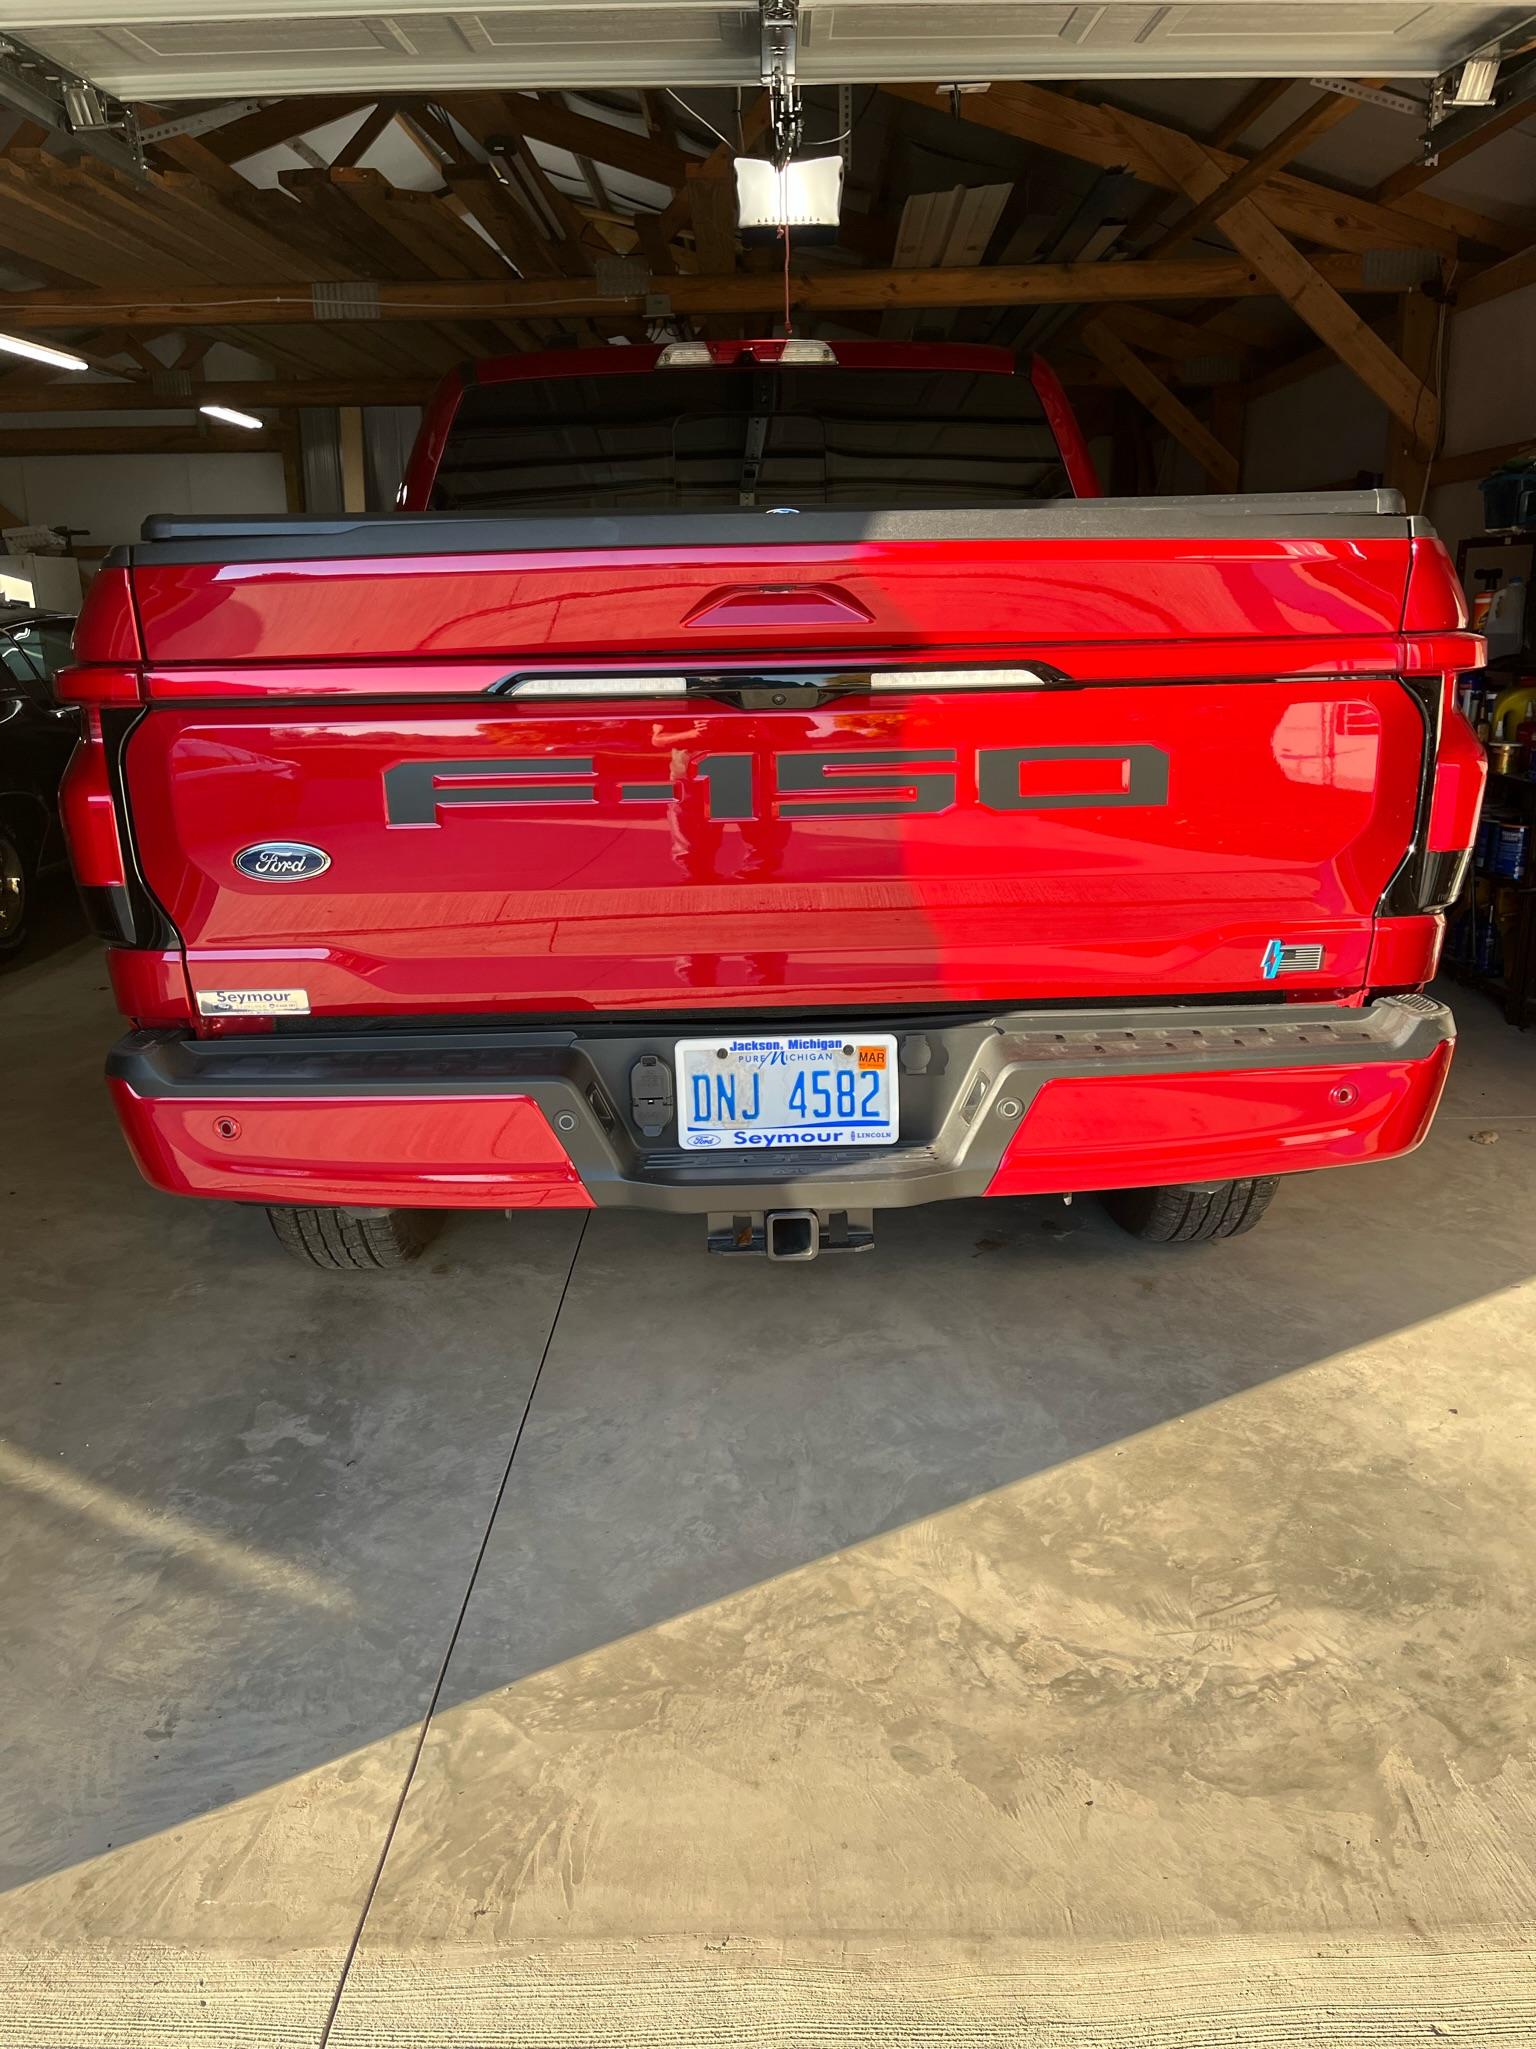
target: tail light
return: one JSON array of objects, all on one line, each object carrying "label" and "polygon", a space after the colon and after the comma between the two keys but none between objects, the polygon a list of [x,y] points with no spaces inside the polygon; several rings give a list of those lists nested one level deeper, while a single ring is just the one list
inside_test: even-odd
[{"label": "tail light", "polygon": [[1470,862],[1487,773],[1486,755],[1475,733],[1455,702],[1456,674],[1405,680],[1419,701],[1426,721],[1426,772],[1422,789],[1414,844],[1378,908],[1383,916],[1410,916],[1443,913],[1459,894]]},{"label": "tail light", "polygon": [[82,732],[60,782],[60,807],[71,862],[83,902],[97,935],[109,941],[132,941],[133,931],[126,865],[119,828],[101,711],[93,705],[84,710]]},{"label": "tail light", "polygon": [[[139,875],[123,832],[119,766],[121,751],[136,715],[88,700],[83,704],[81,733],[60,783],[60,808],[71,861],[84,906],[99,937],[115,944],[162,948],[179,944],[172,928]],[[120,672],[78,669],[66,673],[74,683],[83,677],[109,676]]]}]

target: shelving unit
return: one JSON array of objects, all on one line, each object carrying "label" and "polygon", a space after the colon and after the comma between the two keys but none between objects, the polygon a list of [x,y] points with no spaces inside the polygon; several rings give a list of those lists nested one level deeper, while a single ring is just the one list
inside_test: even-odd
[{"label": "shelving unit", "polygon": [[[1521,1029],[1536,1021],[1536,779],[1496,772],[1489,777],[1487,805],[1520,818],[1529,828],[1531,846],[1525,879],[1515,885],[1483,868],[1471,871],[1463,900],[1450,914],[1453,922],[1480,880],[1497,882],[1514,891],[1517,913],[1501,970],[1492,973],[1464,960],[1445,959],[1444,972],[1465,986],[1476,988],[1498,1003],[1507,1021]],[[1518,550],[1531,559],[1520,566],[1527,579],[1521,647],[1491,660],[1487,673],[1490,681],[1536,673],[1536,623],[1530,592],[1536,580],[1536,533],[1518,532],[1471,535],[1458,544],[1456,566],[1464,590],[1481,557],[1491,563]]]},{"label": "shelving unit", "polygon": [[[1446,959],[1445,972],[1463,985],[1476,988],[1500,1004],[1507,1022],[1522,1028],[1536,1020],[1536,880],[1529,877],[1522,883],[1513,885],[1518,903],[1518,915],[1504,968],[1495,975],[1466,962]],[[1496,773],[1489,778],[1489,799],[1496,796],[1501,808],[1514,810],[1530,827],[1532,844],[1536,848],[1536,780]],[[1474,870],[1467,886],[1471,890],[1477,879],[1500,880],[1482,869]]]}]

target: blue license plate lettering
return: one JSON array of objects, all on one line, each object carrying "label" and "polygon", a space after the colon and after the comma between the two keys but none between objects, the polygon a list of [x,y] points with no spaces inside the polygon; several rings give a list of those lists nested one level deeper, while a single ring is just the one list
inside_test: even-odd
[{"label": "blue license plate lettering", "polygon": [[676,1047],[680,1142],[686,1149],[717,1150],[799,1145],[821,1148],[895,1143],[898,1127],[895,1040],[888,1034],[855,1033],[728,1037],[682,1041]]}]

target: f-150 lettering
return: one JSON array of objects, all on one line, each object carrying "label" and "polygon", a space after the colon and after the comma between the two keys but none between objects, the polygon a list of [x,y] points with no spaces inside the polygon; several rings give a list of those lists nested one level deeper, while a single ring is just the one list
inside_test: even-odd
[{"label": "f-150 lettering", "polygon": [[[704,785],[706,814],[717,823],[764,816],[761,806],[772,802],[779,817],[860,818],[938,814],[952,809],[963,793],[956,749],[868,749],[705,755],[690,764],[689,775]],[[455,806],[621,804],[672,802],[679,787],[662,779],[601,778],[591,756],[399,762],[384,773],[388,825],[411,827],[440,825],[442,811]],[[982,748],[972,755],[976,801],[985,809],[998,812],[1164,805],[1169,799],[1169,757],[1165,750],[1149,744]],[[1051,787],[1030,789],[1026,779],[1032,764],[1052,765]],[[1064,772],[1067,764],[1082,766],[1080,778]]]}]

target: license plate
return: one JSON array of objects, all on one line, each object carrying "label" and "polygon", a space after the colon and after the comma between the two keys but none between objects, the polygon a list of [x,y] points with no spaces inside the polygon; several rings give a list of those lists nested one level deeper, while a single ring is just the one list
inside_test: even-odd
[{"label": "license plate", "polygon": [[851,1146],[892,1144],[896,1139],[898,1115],[895,1040],[891,1035],[861,1033],[849,1035],[797,1035],[682,1040],[676,1047],[680,1143],[685,1149],[743,1149],[773,1146]]}]

